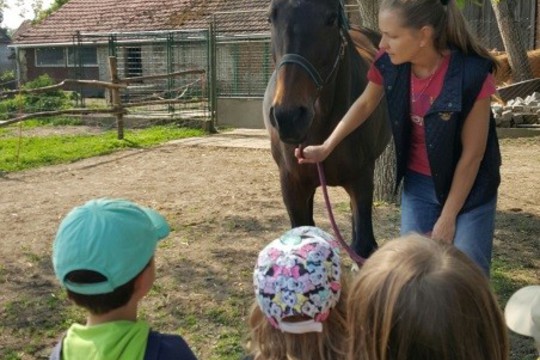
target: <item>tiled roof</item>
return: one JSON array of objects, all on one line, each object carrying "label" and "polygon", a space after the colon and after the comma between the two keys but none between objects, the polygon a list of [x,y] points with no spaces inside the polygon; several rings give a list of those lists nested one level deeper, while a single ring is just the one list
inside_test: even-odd
[{"label": "tiled roof", "polygon": [[[83,33],[128,32],[187,29],[207,29],[209,17],[216,12],[239,12],[252,9],[266,9],[271,0],[90,0],[70,0],[58,10],[40,23],[17,32],[13,42],[18,45],[27,44],[43,44],[72,42],[74,34],[78,31]],[[246,16],[241,19],[242,27],[256,29],[266,24],[263,18],[259,16]]]}]

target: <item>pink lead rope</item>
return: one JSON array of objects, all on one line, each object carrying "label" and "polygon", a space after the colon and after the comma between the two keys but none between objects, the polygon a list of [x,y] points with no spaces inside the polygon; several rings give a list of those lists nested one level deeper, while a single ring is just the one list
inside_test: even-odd
[{"label": "pink lead rope", "polygon": [[[327,210],[331,225],[333,229],[335,235],[343,249],[347,252],[352,260],[359,266],[360,266],[367,260],[360,256],[346,243],[341,234],[336,224],[332,209],[327,190],[327,185],[322,165],[319,161],[316,164],[318,172],[320,183],[322,189],[325,202]],[[303,157],[303,150],[302,146],[298,146],[299,149],[302,157]]]},{"label": "pink lead rope", "polygon": [[332,227],[336,237],[341,245],[349,255],[353,261],[357,263],[358,266],[360,266],[367,260],[360,256],[346,243],[342,237],[340,232],[337,226],[334,218],[332,209],[327,190],[326,181],[323,169],[321,163],[317,163],[317,168],[322,189],[328,214]]}]

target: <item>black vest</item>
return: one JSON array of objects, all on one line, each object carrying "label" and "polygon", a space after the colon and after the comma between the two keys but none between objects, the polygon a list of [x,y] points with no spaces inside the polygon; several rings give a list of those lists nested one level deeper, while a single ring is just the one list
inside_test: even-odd
[{"label": "black vest", "polygon": [[[424,125],[427,153],[437,197],[442,206],[448,195],[457,163],[461,155],[462,149],[461,134],[464,122],[474,104],[488,73],[492,71],[492,61],[478,56],[468,56],[453,49],[441,92],[424,117]],[[391,63],[389,56],[385,53],[374,63],[384,78],[384,87],[395,145],[397,162],[396,163],[397,188],[407,169],[407,163],[410,144],[411,131],[410,108],[410,81],[411,63],[396,65]],[[495,196],[500,182],[500,172],[501,158],[493,115],[491,112],[486,149],[473,186],[462,209],[467,210],[483,204]]]}]

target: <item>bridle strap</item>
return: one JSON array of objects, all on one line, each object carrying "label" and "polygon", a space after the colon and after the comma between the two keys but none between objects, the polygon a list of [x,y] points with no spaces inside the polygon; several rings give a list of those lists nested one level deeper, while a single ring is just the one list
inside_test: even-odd
[{"label": "bridle strap", "polygon": [[320,91],[324,85],[328,83],[336,71],[338,67],[339,63],[343,58],[345,53],[345,49],[348,44],[347,40],[343,32],[343,29],[340,29],[340,47],[332,68],[325,80],[322,77],[315,67],[304,57],[298,54],[289,53],[283,55],[276,69],[279,70],[283,65],[288,64],[295,64],[301,66],[307,73],[316,85],[318,91]]},{"label": "bridle strap", "polygon": [[282,58],[277,68],[278,69],[284,65],[289,63],[298,65],[302,67],[306,71],[313,81],[319,90],[324,85],[324,81],[317,70],[307,59],[302,56],[298,54],[294,54],[290,53],[291,54],[285,54]]}]

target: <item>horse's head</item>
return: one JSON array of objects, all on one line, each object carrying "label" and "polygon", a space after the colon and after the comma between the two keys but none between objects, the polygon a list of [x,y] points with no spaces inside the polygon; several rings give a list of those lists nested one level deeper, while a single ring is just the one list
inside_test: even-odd
[{"label": "horse's head", "polygon": [[339,0],[272,0],[268,17],[271,29],[272,53],[276,66],[275,87],[268,116],[271,124],[279,134],[281,141],[292,144],[299,144],[305,140],[316,116],[315,104],[321,95],[321,91],[327,87],[334,77],[346,45],[343,12],[343,8]]}]

